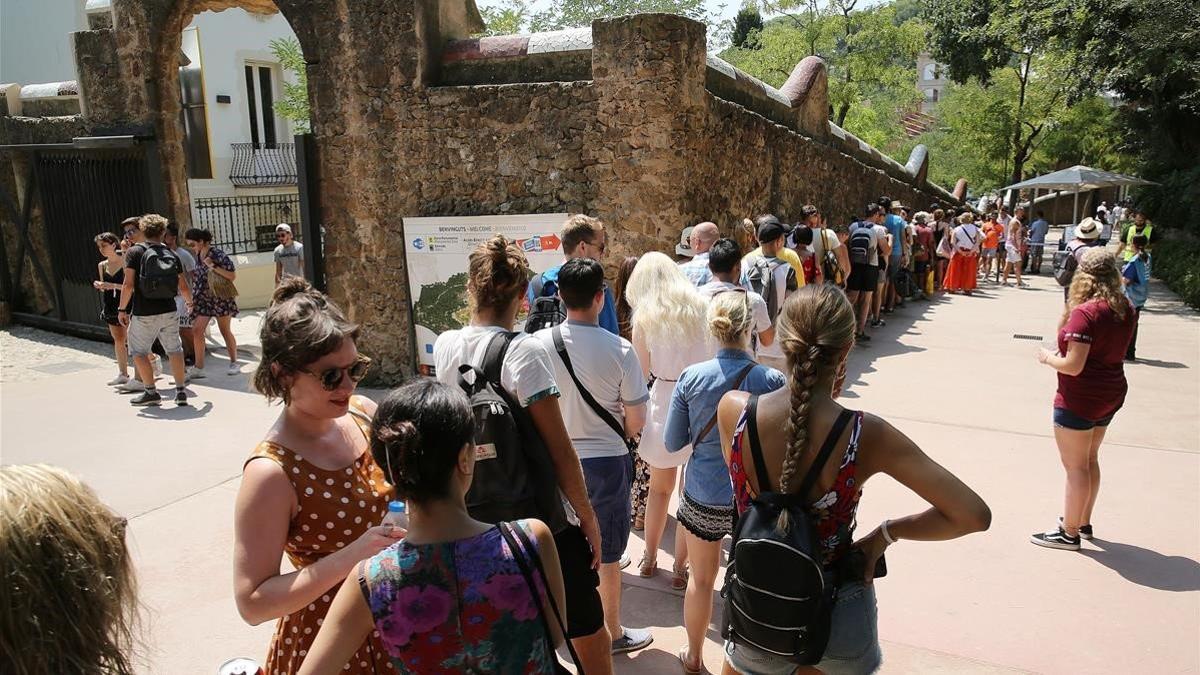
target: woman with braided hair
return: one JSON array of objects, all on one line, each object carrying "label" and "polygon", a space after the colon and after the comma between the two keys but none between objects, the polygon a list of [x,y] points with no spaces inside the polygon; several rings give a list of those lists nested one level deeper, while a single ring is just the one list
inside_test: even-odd
[{"label": "woman with braided hair", "polygon": [[[871,673],[880,665],[875,596],[872,585],[873,570],[888,546],[902,539],[926,541],[947,540],[989,528],[991,513],[981,498],[951,473],[924,454],[913,441],[885,421],[868,413],[854,412],[845,432],[836,441],[831,459],[820,468],[813,491],[803,497],[809,504],[821,539],[823,563],[827,577],[839,586],[828,645],[823,658],[815,667],[822,673]],[[734,390],[722,398],[718,414],[722,443],[731,476],[737,511],[743,512],[765,483],[785,493],[796,491],[844,409],[837,401],[845,376],[846,359],[854,343],[855,312],[842,291],[830,285],[806,286],[790,296],[781,311],[776,330],[788,363],[787,388],[760,396]],[[864,481],[876,473],[886,473],[927,501],[931,509],[884,522],[864,538],[852,541],[857,506]],[[796,666],[767,652],[727,641],[724,673],[794,673]],[[758,476],[748,448],[754,441],[760,445],[768,476]],[[753,415],[756,429],[765,431],[755,439],[749,439],[748,419]]]},{"label": "woman with braided hair", "polygon": [[686,537],[692,573],[687,581],[684,602],[684,621],[689,642],[677,654],[687,672],[702,672],[701,654],[712,611],[712,594],[721,559],[721,540],[732,531],[734,516],[733,495],[716,428],[716,415],[719,402],[728,391],[740,389],[757,394],[776,390],[787,384],[784,376],[777,370],[755,363],[749,352],[755,318],[748,292],[739,288],[715,293],[707,311],[708,329],[720,347],[715,358],[688,367],[681,374],[672,395],[665,430],[665,443],[668,451],[677,452],[689,444],[694,449],[686,466],[684,484],[677,515],[681,530],[676,535]]},{"label": "woman with braided hair", "polygon": [[474,419],[467,396],[458,388],[430,379],[416,379],[390,392],[380,404],[371,426],[371,455],[408,506],[409,528],[405,539],[356,564],[337,595],[300,671],[302,675],[340,673],[362,640],[374,631],[396,671],[408,673],[482,672],[548,674],[555,673],[555,648],[564,638],[549,604],[565,609],[563,582],[555,541],[546,523],[532,518],[492,525],[470,517],[465,500],[475,469]]}]

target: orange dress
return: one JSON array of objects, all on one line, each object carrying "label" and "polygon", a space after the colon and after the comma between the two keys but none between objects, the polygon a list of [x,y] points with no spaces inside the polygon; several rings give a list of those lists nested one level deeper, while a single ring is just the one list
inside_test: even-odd
[{"label": "orange dress", "polygon": [[[296,492],[299,508],[289,527],[285,551],[292,565],[299,570],[352,543],[368,529],[382,520],[393,491],[368,450],[350,465],[342,469],[328,470],[314,466],[297,453],[275,443],[263,441],[256,448],[245,464],[261,457],[276,462],[287,473]],[[265,669],[267,675],[288,675],[296,673],[313,642],[341,581],[305,607],[279,620],[268,652]],[[396,672],[379,640],[379,632],[373,632],[348,663],[344,673],[358,675]],[[351,398],[350,409],[365,414],[361,397]],[[364,419],[354,415],[354,420],[366,436],[369,428]]]}]

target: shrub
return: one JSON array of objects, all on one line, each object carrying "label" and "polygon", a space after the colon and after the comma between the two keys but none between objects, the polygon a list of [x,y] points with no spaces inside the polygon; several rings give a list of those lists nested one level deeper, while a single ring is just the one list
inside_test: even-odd
[{"label": "shrub", "polygon": [[1154,248],[1152,255],[1152,274],[1161,280],[1187,304],[1194,308],[1200,309],[1200,240],[1186,236],[1173,236]]}]

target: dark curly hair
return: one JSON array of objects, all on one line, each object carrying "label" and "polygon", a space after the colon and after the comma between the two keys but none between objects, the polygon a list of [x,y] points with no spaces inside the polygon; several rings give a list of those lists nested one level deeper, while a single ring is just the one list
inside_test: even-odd
[{"label": "dark curly hair", "polygon": [[359,327],[347,320],[341,310],[323,293],[313,287],[304,278],[288,276],[277,287],[260,329],[262,357],[253,377],[253,386],[269,400],[282,399],[286,404],[291,401],[284,377],[304,368],[338,349],[346,339],[358,341]]},{"label": "dark curly hair", "polygon": [[475,425],[469,401],[460,389],[443,384],[431,378],[417,378],[391,391],[378,406],[371,426],[371,453],[376,463],[396,490],[397,498],[421,504],[448,496],[450,480],[463,447],[473,440]]}]

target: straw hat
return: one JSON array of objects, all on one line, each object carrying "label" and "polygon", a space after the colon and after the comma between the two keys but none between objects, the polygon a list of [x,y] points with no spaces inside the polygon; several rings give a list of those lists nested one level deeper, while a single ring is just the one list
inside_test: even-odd
[{"label": "straw hat", "polygon": [[1100,235],[1100,224],[1093,218],[1089,217],[1082,220],[1074,230],[1074,237],[1083,240],[1092,240],[1097,239]]}]

